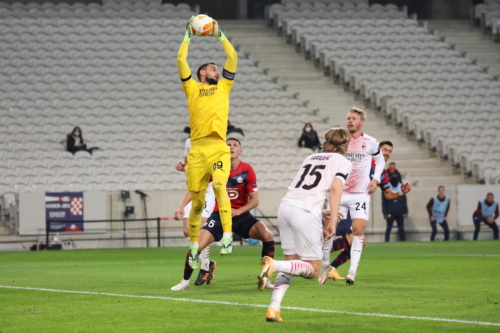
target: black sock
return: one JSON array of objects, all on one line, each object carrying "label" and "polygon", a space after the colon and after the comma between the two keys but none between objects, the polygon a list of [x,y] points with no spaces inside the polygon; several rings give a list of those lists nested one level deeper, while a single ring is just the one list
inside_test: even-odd
[{"label": "black sock", "polygon": [[261,252],[262,257],[267,256],[273,258],[274,258],[274,254],[275,248],[274,240],[266,242],[263,242],[262,253]]},{"label": "black sock", "polygon": [[191,254],[191,252],[189,249],[188,251],[185,262],[184,273],[184,280],[190,280],[191,276],[193,272],[193,270],[189,265],[189,258]]}]

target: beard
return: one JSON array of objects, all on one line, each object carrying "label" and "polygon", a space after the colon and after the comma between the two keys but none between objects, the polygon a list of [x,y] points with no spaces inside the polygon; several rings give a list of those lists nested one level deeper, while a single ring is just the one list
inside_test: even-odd
[{"label": "beard", "polygon": [[216,85],[218,84],[218,80],[214,78],[206,78],[206,82],[210,84],[211,85]]}]

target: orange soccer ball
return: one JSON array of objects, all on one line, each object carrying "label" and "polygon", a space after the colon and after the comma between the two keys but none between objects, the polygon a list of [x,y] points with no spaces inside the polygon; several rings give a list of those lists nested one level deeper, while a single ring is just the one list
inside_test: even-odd
[{"label": "orange soccer ball", "polygon": [[197,15],[193,20],[191,23],[191,27],[194,34],[200,36],[206,36],[211,34],[213,30],[213,22],[212,18],[206,15]]}]

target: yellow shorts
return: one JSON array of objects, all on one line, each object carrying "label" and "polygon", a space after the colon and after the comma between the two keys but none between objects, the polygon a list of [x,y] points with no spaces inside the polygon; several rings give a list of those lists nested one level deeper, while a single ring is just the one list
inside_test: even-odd
[{"label": "yellow shorts", "polygon": [[229,146],[221,139],[205,138],[193,141],[188,155],[188,162],[185,170],[187,178],[187,185],[186,189],[193,192],[198,192],[202,190],[206,190],[211,176],[222,176],[228,179],[229,177],[231,167],[230,152]]}]

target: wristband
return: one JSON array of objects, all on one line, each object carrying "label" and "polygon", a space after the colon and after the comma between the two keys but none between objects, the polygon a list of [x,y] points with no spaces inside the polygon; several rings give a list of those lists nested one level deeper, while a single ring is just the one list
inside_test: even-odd
[{"label": "wristband", "polygon": [[401,197],[402,197],[406,194],[400,190],[398,193],[400,196]]}]

